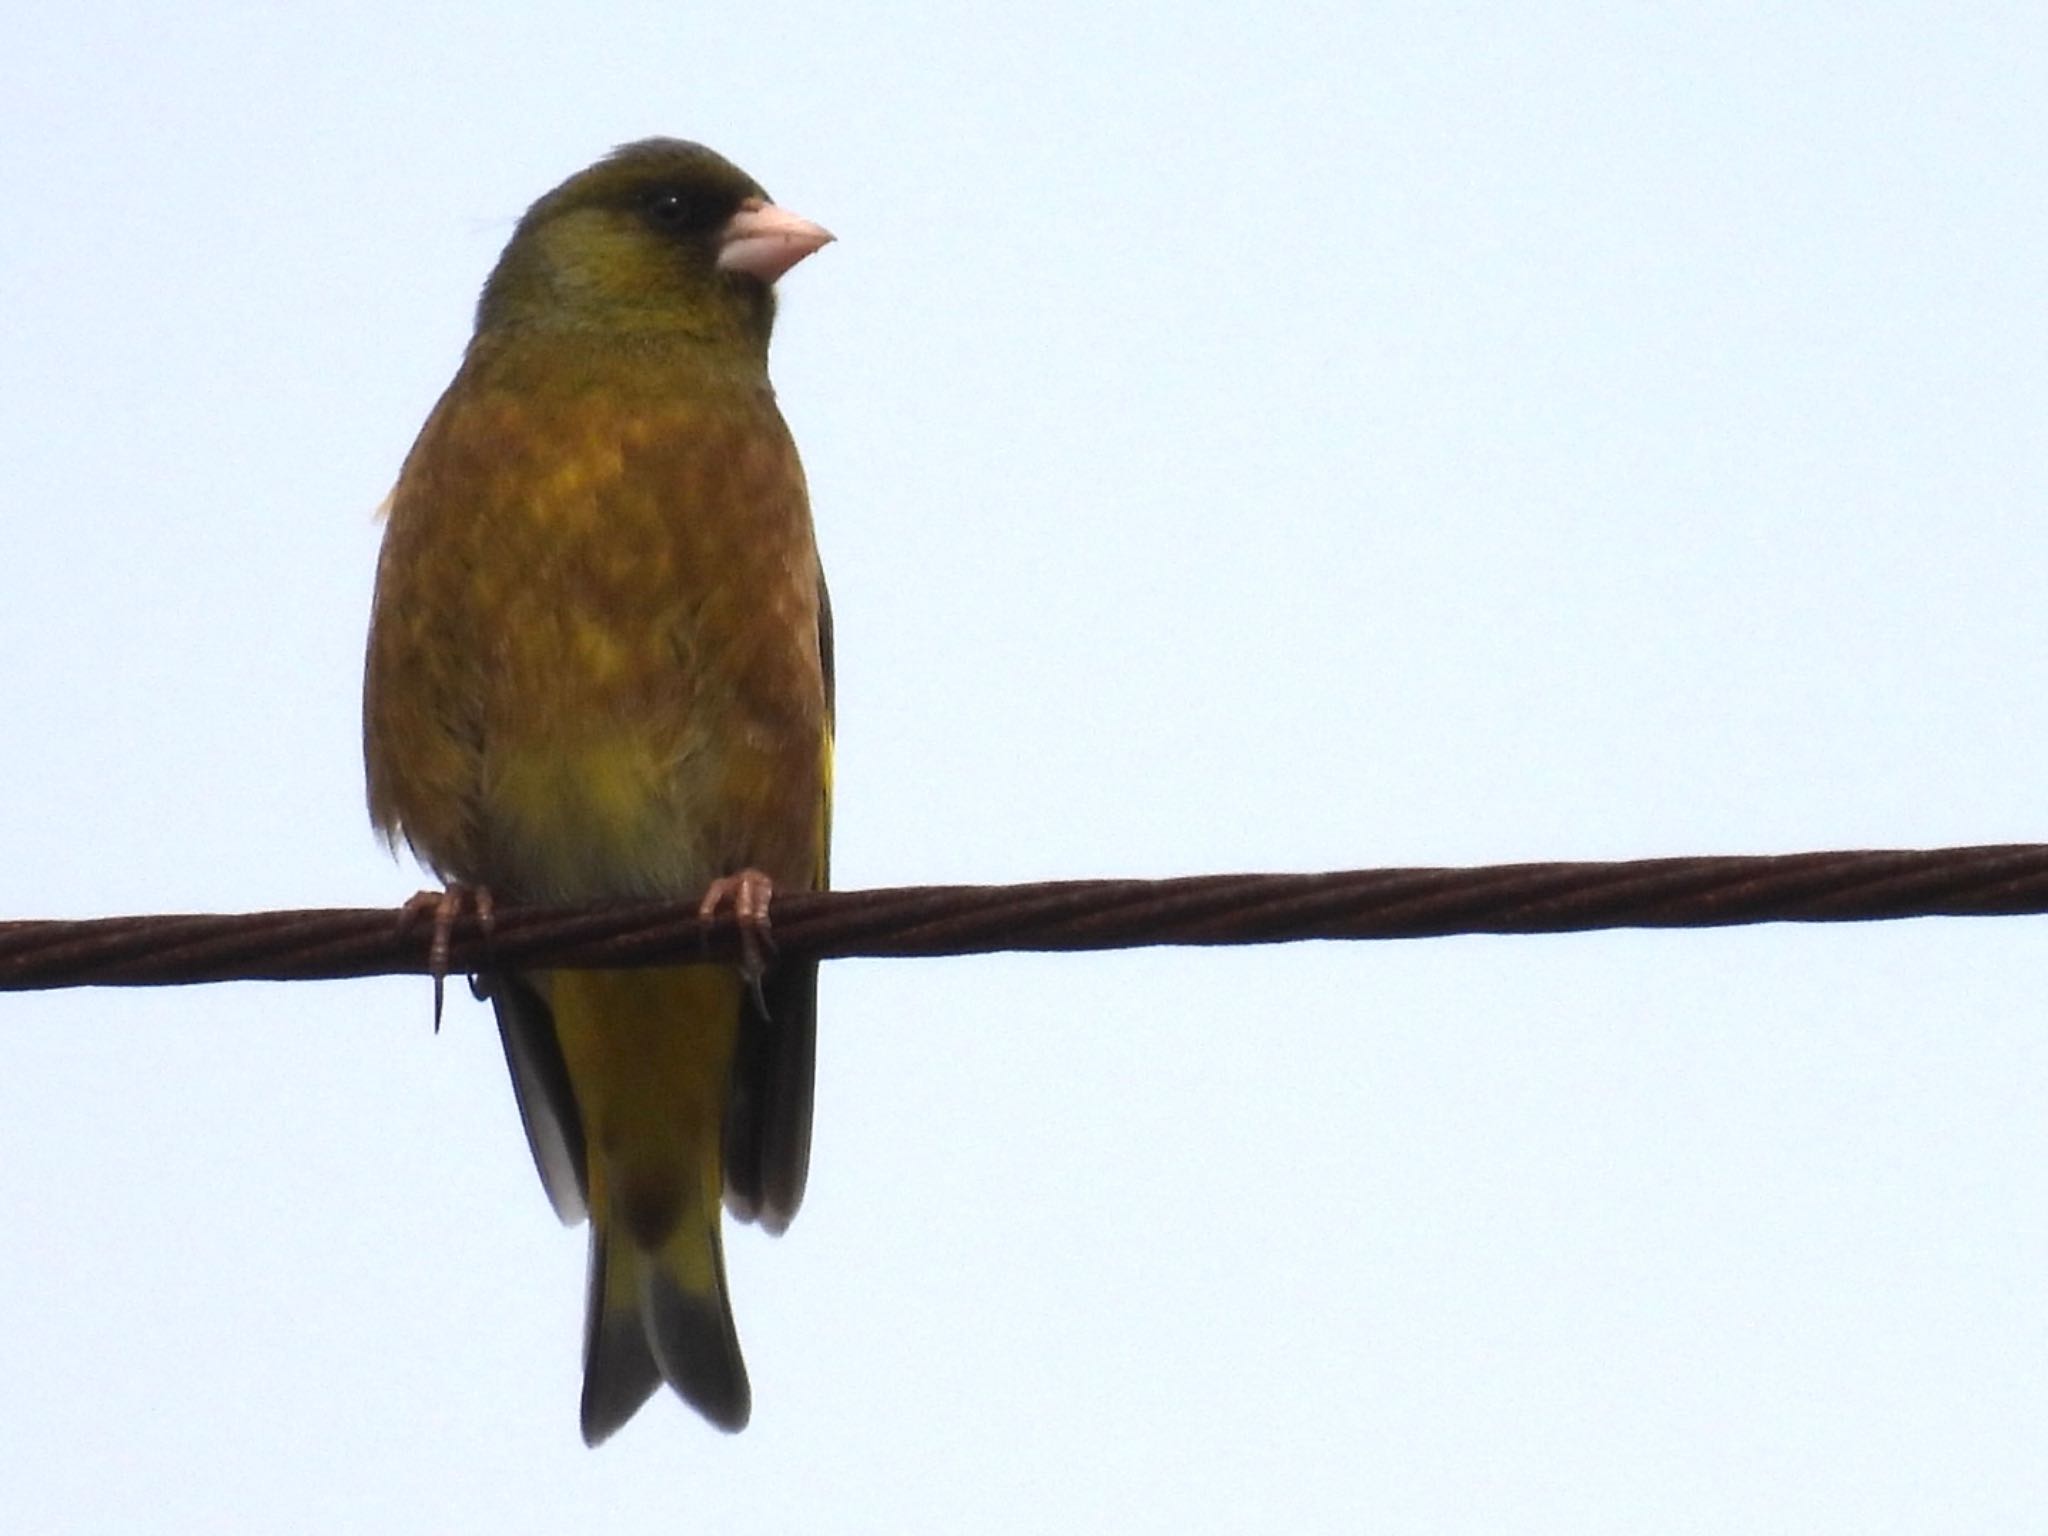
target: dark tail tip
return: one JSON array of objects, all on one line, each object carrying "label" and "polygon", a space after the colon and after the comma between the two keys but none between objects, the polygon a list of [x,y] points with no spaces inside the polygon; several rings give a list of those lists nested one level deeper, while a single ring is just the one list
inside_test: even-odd
[{"label": "dark tail tip", "polygon": [[[652,1354],[633,1291],[628,1288],[624,1305],[607,1303],[608,1244],[602,1225],[593,1223],[583,1385],[580,1408],[581,1431],[586,1445],[596,1447],[631,1418],[659,1386],[662,1375]],[[630,1288],[632,1270],[628,1268],[620,1277]]]},{"label": "dark tail tip", "polygon": [[619,1334],[631,1330],[633,1338],[603,1339],[587,1362],[580,1407],[581,1432],[587,1446],[596,1447],[627,1422],[649,1398],[663,1379],[634,1316],[628,1315],[617,1320],[627,1326],[618,1330]]},{"label": "dark tail tip", "polygon": [[645,1297],[647,1335],[661,1374],[677,1392],[712,1424],[731,1434],[746,1427],[752,1410],[750,1386],[722,1284],[712,1294],[693,1293],[677,1287],[655,1266],[650,1267]]}]

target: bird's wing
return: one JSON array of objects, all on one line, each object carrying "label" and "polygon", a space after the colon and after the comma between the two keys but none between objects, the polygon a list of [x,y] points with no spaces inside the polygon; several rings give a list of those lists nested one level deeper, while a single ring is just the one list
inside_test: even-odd
[{"label": "bird's wing", "polygon": [[[763,979],[758,1003],[750,997],[743,1007],[725,1135],[726,1203],[734,1214],[777,1234],[786,1228],[800,1207],[806,1184],[811,1140],[815,1075],[817,964],[814,960],[774,964]],[[822,777],[824,801],[820,814],[814,889],[828,889],[833,732],[835,713],[833,630],[829,599],[821,572],[819,579],[819,647],[826,701]]]},{"label": "bird's wing", "polygon": [[579,1110],[556,1032],[553,1013],[545,997],[529,978],[509,971],[479,976],[478,991],[490,998],[497,1017],[519,1113],[543,1188],[563,1224],[574,1225],[587,1215],[586,1145]]}]

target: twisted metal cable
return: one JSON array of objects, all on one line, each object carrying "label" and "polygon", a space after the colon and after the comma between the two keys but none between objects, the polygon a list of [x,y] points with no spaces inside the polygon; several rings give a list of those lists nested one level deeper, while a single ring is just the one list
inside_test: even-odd
[{"label": "twisted metal cable", "polygon": [[[1997,845],[1929,850],[1859,851],[1287,874],[1216,875],[1153,880],[1080,880],[1004,886],[938,886],[777,895],[772,908],[773,946],[783,955],[907,957],[1010,951],[1072,951],[1160,945],[1214,945],[1653,928],[2048,913],[2048,845]],[[427,974],[432,921],[387,909],[318,910],[0,922],[0,990]],[[625,967],[734,956],[737,938],[730,916],[703,923],[690,902],[635,902],[582,909],[498,908],[487,935],[472,914],[459,918],[452,929],[451,973],[509,966]]]}]

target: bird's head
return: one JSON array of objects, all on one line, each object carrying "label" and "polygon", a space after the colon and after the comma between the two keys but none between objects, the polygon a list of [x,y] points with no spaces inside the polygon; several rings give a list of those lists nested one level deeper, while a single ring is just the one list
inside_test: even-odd
[{"label": "bird's head", "polygon": [[834,237],[821,227],[773,204],[759,185],[733,164],[701,145],[672,139],[650,139],[627,145],[543,195],[523,216],[484,289],[476,314],[479,334],[525,329],[629,335],[682,334],[715,344],[737,343],[765,353],[774,307],[773,284],[788,269]]}]

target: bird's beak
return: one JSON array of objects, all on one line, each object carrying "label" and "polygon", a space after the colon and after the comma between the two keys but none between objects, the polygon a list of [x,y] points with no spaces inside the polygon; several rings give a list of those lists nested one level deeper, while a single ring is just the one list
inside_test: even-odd
[{"label": "bird's beak", "polygon": [[749,198],[721,230],[717,265],[724,270],[744,273],[771,285],[797,263],[835,238],[830,232],[788,210],[757,198]]}]

